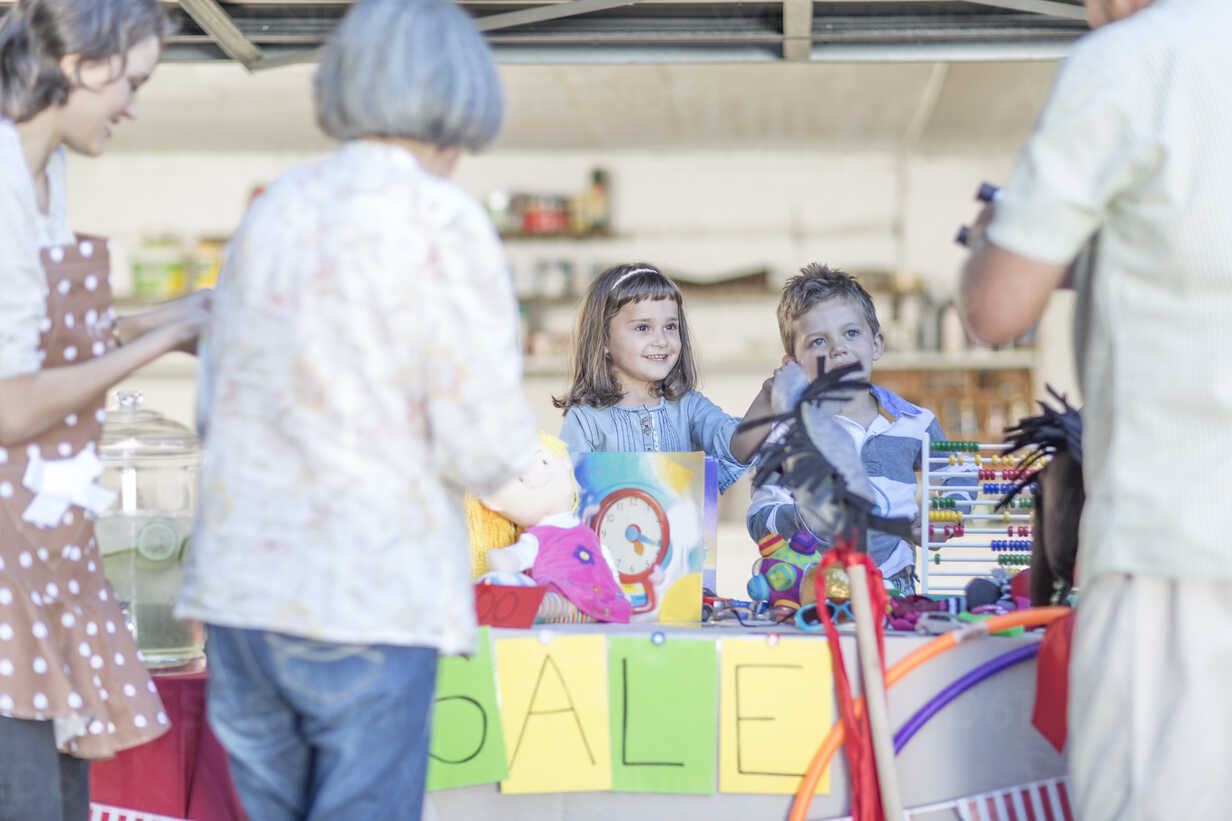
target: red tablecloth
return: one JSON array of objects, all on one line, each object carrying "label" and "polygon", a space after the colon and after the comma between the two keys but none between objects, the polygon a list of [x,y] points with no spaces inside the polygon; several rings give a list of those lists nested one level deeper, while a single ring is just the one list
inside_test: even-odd
[{"label": "red tablecloth", "polygon": [[92,764],[90,775],[91,798],[93,802],[198,821],[247,821],[232,786],[225,752],[209,727],[206,719],[205,698],[206,672],[153,675],[154,680],[172,726],[170,731],[154,741],[122,752],[113,759]]}]

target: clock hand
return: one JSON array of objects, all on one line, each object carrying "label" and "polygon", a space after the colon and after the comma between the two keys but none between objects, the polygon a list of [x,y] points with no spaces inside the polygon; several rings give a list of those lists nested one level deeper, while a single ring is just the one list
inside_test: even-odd
[{"label": "clock hand", "polygon": [[638,526],[632,523],[626,527],[625,536],[633,545],[634,550],[637,555],[642,555],[644,550],[643,543],[658,547],[661,543],[643,534]]}]

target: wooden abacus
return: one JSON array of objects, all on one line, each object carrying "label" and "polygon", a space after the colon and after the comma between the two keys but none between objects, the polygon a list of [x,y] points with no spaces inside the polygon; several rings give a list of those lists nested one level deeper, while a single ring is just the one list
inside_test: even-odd
[{"label": "wooden abacus", "polygon": [[[921,551],[918,564],[922,594],[961,594],[971,578],[987,576],[994,567],[1019,568],[1029,564],[1032,546],[1033,498],[1028,494],[1019,495],[1004,511],[996,511],[1004,495],[1023,477],[1016,456],[1009,455],[1010,444],[967,441],[933,441],[925,436],[921,449],[921,488],[920,497]],[[965,480],[960,484],[944,484],[953,479]]]}]

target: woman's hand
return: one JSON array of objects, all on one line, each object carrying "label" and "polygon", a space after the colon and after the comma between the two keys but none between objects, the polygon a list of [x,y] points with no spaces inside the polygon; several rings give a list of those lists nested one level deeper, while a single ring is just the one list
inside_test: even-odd
[{"label": "woman's hand", "polygon": [[197,339],[212,309],[213,291],[209,289],[202,289],[144,312],[118,318],[116,322],[116,332],[121,344],[126,344],[139,337],[163,328],[170,328],[169,333],[179,339],[170,349],[195,355]]},{"label": "woman's hand", "polygon": [[178,305],[174,316],[163,326],[176,340],[171,349],[195,355],[199,337],[209,320],[212,306],[212,292],[200,291],[180,301],[184,304]]}]

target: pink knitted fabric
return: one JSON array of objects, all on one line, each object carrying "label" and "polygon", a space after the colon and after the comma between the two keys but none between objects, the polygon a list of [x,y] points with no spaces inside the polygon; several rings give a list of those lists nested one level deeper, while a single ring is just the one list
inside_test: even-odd
[{"label": "pink knitted fabric", "polygon": [[536,537],[539,543],[539,550],[530,574],[536,581],[565,596],[583,612],[601,621],[626,623],[630,621],[631,605],[623,595],[615,575],[604,559],[596,533],[581,524],[570,528],[541,525],[529,528],[525,532]]}]

